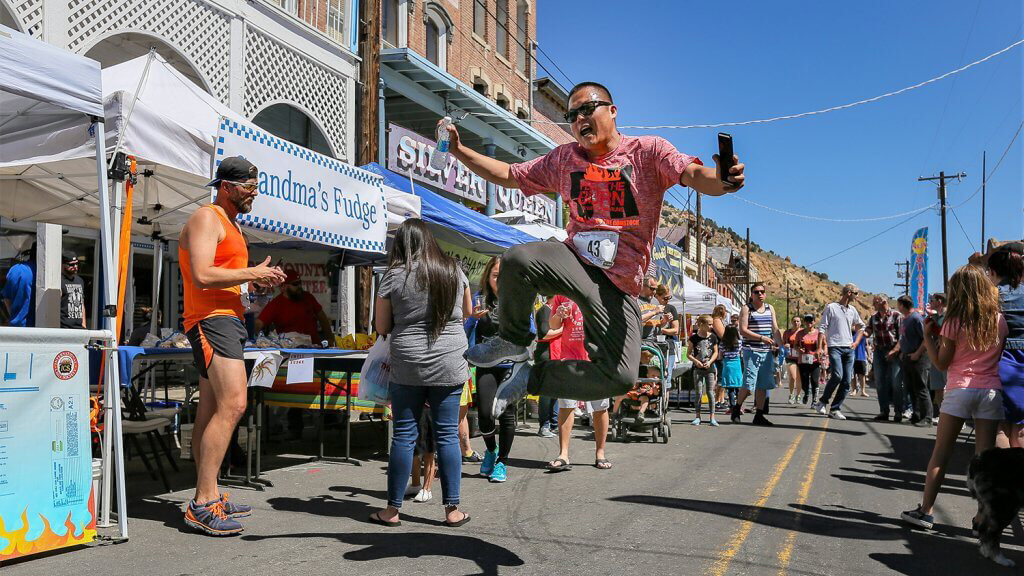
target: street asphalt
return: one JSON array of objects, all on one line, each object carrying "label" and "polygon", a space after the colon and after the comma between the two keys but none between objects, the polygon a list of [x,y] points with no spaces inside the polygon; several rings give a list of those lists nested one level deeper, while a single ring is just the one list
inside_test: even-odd
[{"label": "street asphalt", "polygon": [[[673,410],[673,436],[667,444],[652,443],[650,437],[607,446],[612,470],[593,468],[593,441],[585,439],[587,429],[576,429],[571,452],[574,469],[556,474],[545,471],[544,463],[557,455],[557,440],[537,437],[533,422],[515,438],[507,483],[493,484],[476,474],[479,465],[463,465],[462,501],[473,520],[459,529],[444,527],[439,484],[430,503],[405,503],[401,528],[384,528],[365,521],[385,501],[385,462],[365,459],[359,465],[311,463],[286,455],[276,457],[267,476],[275,485],[264,492],[235,489],[231,497],[256,507],[241,537],[215,538],[193,534],[182,524],[181,506],[192,494],[186,489],[166,494],[138,471],[129,479],[131,539],[126,543],[89,546],[11,564],[3,569],[4,576],[88,574],[152,576],[171,575],[275,575],[350,574],[364,576],[410,574],[573,574],[696,575],[1015,574],[980,557],[969,527],[975,509],[964,480],[972,447],[966,430],[937,502],[935,531],[910,530],[901,525],[898,514],[918,503],[935,430],[870,420],[878,412],[875,398],[848,400],[846,421],[824,418],[804,407],[787,405],[781,391],[772,407],[773,428],[729,424],[725,414],[718,428],[690,426],[690,410]],[[1024,565],[1024,532],[1016,521],[1002,538],[1008,557]],[[190,467],[173,480],[181,488],[190,483]],[[374,448],[364,441],[360,449],[367,454]],[[337,450],[338,436],[331,434],[332,449]]]}]

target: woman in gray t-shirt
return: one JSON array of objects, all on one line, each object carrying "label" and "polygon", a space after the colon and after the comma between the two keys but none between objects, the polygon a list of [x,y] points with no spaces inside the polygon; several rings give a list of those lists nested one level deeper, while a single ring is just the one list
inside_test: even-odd
[{"label": "woman in gray t-shirt", "polygon": [[462,320],[472,313],[472,301],[467,278],[455,261],[441,250],[423,221],[419,219],[408,219],[398,228],[389,256],[388,268],[380,282],[376,302],[375,329],[383,337],[390,336],[391,390],[394,429],[388,469],[388,507],[371,515],[372,522],[389,526],[399,526],[399,512],[410,477],[414,450],[418,435],[418,422],[425,406],[429,404],[438,459],[447,525],[460,526],[471,518],[460,510],[461,451],[458,436],[459,402],[463,385],[469,377],[467,364],[463,356],[468,347]]}]

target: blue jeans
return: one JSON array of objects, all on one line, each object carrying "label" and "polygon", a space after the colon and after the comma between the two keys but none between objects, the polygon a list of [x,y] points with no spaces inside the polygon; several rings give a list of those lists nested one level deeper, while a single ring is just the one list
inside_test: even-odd
[{"label": "blue jeans", "polygon": [[539,399],[539,412],[540,428],[545,428],[552,431],[557,430],[558,426],[558,419],[557,398],[542,396]]},{"label": "blue jeans", "polygon": [[873,356],[873,371],[875,386],[877,391],[880,414],[888,416],[890,412],[890,405],[892,405],[897,415],[901,414],[907,407],[906,396],[902,379],[900,375],[899,357],[886,358],[887,351],[875,350]]},{"label": "blue jeans", "polygon": [[462,457],[458,435],[459,403],[463,385],[447,386],[414,386],[391,383],[390,387],[392,399],[393,425],[394,429],[389,459],[387,484],[389,505],[399,509],[402,505],[405,490],[410,480],[414,451],[418,435],[418,422],[426,403],[430,405],[444,506],[454,506],[460,504],[460,489]]},{"label": "blue jeans", "polygon": [[[849,391],[853,373],[854,351],[850,346],[833,346],[828,348],[830,363],[830,377],[820,400],[821,404],[827,404],[831,399],[831,410],[839,410]],[[835,392],[835,399],[831,398]]]}]

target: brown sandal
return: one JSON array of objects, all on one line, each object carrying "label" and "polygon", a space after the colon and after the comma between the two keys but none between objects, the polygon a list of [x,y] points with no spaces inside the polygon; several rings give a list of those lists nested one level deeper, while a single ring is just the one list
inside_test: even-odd
[{"label": "brown sandal", "polygon": [[454,528],[462,526],[470,521],[471,518],[469,514],[463,512],[463,517],[461,520],[454,522],[447,520],[447,515],[444,523],[446,526]]},{"label": "brown sandal", "polygon": [[391,528],[401,526],[401,521],[390,522],[382,519],[380,516],[381,511],[372,513],[369,517],[369,521],[372,523]]}]

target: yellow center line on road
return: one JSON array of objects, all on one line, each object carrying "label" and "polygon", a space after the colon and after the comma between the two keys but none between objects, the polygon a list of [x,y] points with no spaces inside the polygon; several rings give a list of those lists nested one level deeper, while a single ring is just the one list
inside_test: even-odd
[{"label": "yellow center line on road", "polygon": [[[821,432],[819,436],[804,478],[799,490],[796,505],[801,506],[806,503],[813,481],[817,466],[821,453],[826,433],[830,420],[826,419]],[[788,567],[791,559],[797,533],[795,529],[787,534],[783,548],[779,551],[778,556],[780,568],[776,576],[785,576]]]},{"label": "yellow center line on road", "polygon": [[795,438],[782,458],[778,462],[772,475],[762,489],[758,500],[751,506],[752,510],[748,517],[738,528],[731,539],[730,547],[718,555],[718,559],[712,567],[709,573],[713,576],[724,576],[728,569],[731,561],[739,551],[749,535],[762,507],[764,506],[791,460],[805,433],[801,432]]}]

